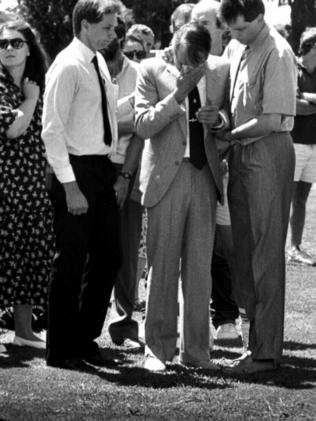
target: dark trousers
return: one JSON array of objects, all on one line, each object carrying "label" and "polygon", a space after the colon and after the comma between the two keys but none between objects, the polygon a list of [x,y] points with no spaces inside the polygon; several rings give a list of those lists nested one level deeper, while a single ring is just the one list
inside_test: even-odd
[{"label": "dark trousers", "polygon": [[[138,341],[138,322],[132,318],[135,301],[135,289],[137,285],[137,274],[138,254],[141,232],[143,208],[139,202],[135,201],[128,197],[125,202],[123,209],[120,212],[121,238],[121,245],[123,260],[122,264],[118,273],[114,288],[114,300],[111,306],[111,319],[109,323],[109,333],[114,343],[122,343],[127,337]],[[122,165],[114,164],[118,175],[122,168]],[[130,190],[132,190],[135,179],[135,174],[130,183]]]},{"label": "dark trousers", "polygon": [[213,323],[215,328],[226,323],[234,323],[239,315],[239,309],[233,297],[233,282],[232,275],[234,272],[234,253],[232,240],[231,227],[224,225],[216,225],[215,238],[211,268],[212,280],[212,300],[211,311]]},{"label": "dark trousers", "polygon": [[57,251],[54,263],[53,275],[49,292],[47,346],[47,360],[89,355],[98,352],[97,345],[93,341],[100,335],[105,318],[111,293],[120,264],[121,256],[119,238],[119,217],[113,185],[115,178],[115,172],[112,164],[106,156],[87,156],[79,157],[71,156],[70,160],[80,189],[88,201],[89,208],[87,213],[76,217],[67,211],[64,189],[57,179],[53,178],[51,189],[51,197],[55,212],[55,228]]},{"label": "dark trousers", "polygon": [[247,146],[235,146],[232,150],[229,160],[229,169],[230,173],[228,189],[228,195],[234,244],[236,253],[237,281],[240,293],[247,316],[250,322],[249,341],[249,347],[254,359],[272,359],[279,362],[282,354],[283,341],[285,286],[285,246],[292,193],[295,162],[295,157],[291,136],[287,133],[275,133]]}]

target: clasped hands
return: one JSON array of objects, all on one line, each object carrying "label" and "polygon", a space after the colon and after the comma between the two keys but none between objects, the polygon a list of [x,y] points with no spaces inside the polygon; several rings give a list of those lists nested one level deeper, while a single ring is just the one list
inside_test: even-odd
[{"label": "clasped hands", "polygon": [[[196,67],[191,67],[181,71],[177,79],[176,84],[176,88],[174,92],[174,96],[177,102],[181,104],[189,94],[197,85],[201,78],[205,75],[206,69],[206,62]],[[196,114],[196,120],[201,123],[205,124],[211,128],[219,124],[220,120],[219,114],[218,112],[219,110],[217,106],[211,104],[207,104],[199,108]]]}]

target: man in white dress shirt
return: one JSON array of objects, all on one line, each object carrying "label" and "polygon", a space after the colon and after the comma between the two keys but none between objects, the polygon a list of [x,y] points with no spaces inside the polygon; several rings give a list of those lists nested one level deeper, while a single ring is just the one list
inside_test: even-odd
[{"label": "man in white dress shirt", "polygon": [[108,155],[116,150],[117,138],[117,123],[115,114],[117,97],[116,87],[112,84],[105,61],[97,51],[105,47],[114,38],[120,4],[117,0],[78,0],[73,12],[74,40],[56,58],[49,70],[47,75],[43,115],[43,136],[49,162],[54,172],[51,190],[51,196],[55,211],[55,228],[57,249],[49,295],[47,342],[47,365],[71,368],[80,366],[83,360],[96,365],[102,365],[110,363],[101,353],[95,340],[101,333],[112,289],[120,263],[119,228],[118,207],[113,186],[115,179],[115,171]]}]

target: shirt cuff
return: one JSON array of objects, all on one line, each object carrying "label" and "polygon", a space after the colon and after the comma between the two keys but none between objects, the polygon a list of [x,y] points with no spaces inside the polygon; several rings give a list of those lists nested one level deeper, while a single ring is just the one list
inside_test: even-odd
[{"label": "shirt cuff", "polygon": [[227,113],[223,110],[219,110],[218,114],[221,121],[220,122],[217,126],[213,126],[212,129],[214,131],[227,129],[229,126],[229,119]]},{"label": "shirt cuff", "polygon": [[76,178],[71,165],[70,164],[66,167],[57,169],[55,168],[53,168],[53,169],[57,178],[60,182],[61,183],[67,183],[76,181]]}]

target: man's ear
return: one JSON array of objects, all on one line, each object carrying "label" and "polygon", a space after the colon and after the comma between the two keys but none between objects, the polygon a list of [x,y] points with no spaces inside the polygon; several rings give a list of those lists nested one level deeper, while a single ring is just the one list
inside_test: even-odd
[{"label": "man's ear", "polygon": [[82,19],[81,24],[81,31],[83,30],[87,31],[89,28],[89,23],[86,19]]},{"label": "man's ear", "polygon": [[264,16],[261,12],[257,17],[258,22],[261,23],[262,23],[264,19]]}]

